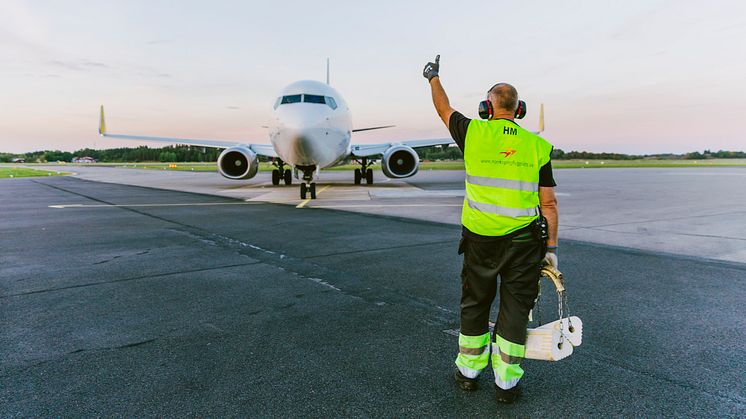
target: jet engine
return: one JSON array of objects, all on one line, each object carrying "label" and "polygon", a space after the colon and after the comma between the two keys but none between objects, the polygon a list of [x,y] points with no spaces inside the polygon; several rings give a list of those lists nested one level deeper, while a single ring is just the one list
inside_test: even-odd
[{"label": "jet engine", "polygon": [[385,175],[390,178],[405,178],[413,176],[417,173],[419,166],[419,156],[413,148],[403,145],[395,145],[386,150],[383,155],[382,162],[382,169]]},{"label": "jet engine", "polygon": [[225,149],[220,155],[217,162],[218,170],[221,175],[227,178],[236,180],[253,178],[258,173],[258,162],[257,155],[246,146],[236,146]]}]

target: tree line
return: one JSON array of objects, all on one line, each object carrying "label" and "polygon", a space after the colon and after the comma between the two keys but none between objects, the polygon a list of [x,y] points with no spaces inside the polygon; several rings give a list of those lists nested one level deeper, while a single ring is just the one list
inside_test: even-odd
[{"label": "tree line", "polygon": [[[147,146],[142,146],[134,148],[118,148],[98,150],[87,148],[71,152],[52,150],[38,151],[20,154],[6,153],[0,153],[0,162],[11,162],[16,158],[23,158],[27,162],[71,162],[74,157],[91,157],[100,162],[215,162],[222,150],[217,148],[179,145],[160,148],[151,148]],[[683,154],[657,154],[633,155],[618,153],[598,153],[583,151],[572,151],[566,152],[560,149],[554,149],[552,153],[552,159],[559,160],[623,160],[646,159],[683,159],[700,160],[716,158],[726,159],[731,158],[746,158],[746,152],[741,151],[709,150],[691,152]],[[423,160],[458,160],[463,159],[463,155],[458,147],[438,146],[417,148],[418,153]]]},{"label": "tree line", "polygon": [[28,162],[71,162],[74,157],[91,157],[100,162],[215,162],[222,150],[217,148],[188,146],[169,146],[161,148],[152,148],[144,146],[133,148],[116,148],[99,150],[87,148],[71,152],[51,150],[38,151],[20,154],[0,153],[0,162],[10,162],[15,158],[23,158]]}]

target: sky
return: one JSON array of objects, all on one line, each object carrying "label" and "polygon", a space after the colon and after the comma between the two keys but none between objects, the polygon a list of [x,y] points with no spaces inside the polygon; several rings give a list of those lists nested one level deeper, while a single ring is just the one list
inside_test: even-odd
[{"label": "sky", "polygon": [[643,154],[705,150],[746,150],[746,10],[746,2],[740,1],[451,1],[209,1],[67,1],[0,0],[0,152],[24,152],[46,149],[70,150],[140,145],[136,142],[107,140],[97,135],[98,107],[105,104],[108,131],[125,134],[233,140],[269,144],[267,128],[276,94],[286,85],[298,79],[325,79],[326,57],[331,59],[331,83],[348,101],[356,127],[396,124],[395,128],[354,134],[353,143],[448,137],[448,132],[432,108],[428,83],[421,75],[423,64],[441,54],[441,80],[455,109],[474,119],[487,89],[498,81],[513,83],[530,110],[521,125],[536,130],[539,104],[545,103],[546,139],[563,150]]}]

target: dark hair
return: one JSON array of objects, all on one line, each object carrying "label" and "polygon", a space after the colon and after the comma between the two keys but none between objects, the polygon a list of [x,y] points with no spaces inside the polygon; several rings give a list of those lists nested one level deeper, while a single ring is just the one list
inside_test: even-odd
[{"label": "dark hair", "polygon": [[496,107],[512,112],[516,110],[518,106],[518,97],[517,90],[511,85],[507,83],[496,83],[488,92],[488,94],[494,94],[496,98],[493,104]]}]

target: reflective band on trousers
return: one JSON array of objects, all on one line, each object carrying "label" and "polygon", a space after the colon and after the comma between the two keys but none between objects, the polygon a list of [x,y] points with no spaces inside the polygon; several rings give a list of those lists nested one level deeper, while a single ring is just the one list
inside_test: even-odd
[{"label": "reflective band on trousers", "polygon": [[487,347],[487,345],[485,345],[479,348],[472,348],[461,346],[459,348],[459,353],[467,355],[482,355]]},{"label": "reflective band on trousers", "polygon": [[466,200],[469,208],[482,212],[489,213],[511,217],[519,217],[524,216],[531,217],[539,215],[536,207],[523,209],[521,208],[509,208],[490,204],[477,202],[467,198]]},{"label": "reflective band on trousers", "polygon": [[489,333],[476,336],[471,336],[459,334],[459,352],[455,362],[460,372],[465,376],[469,378],[476,378],[483,369],[487,367],[489,360],[490,349],[489,338]]},{"label": "reflective band on trousers", "polygon": [[496,340],[492,345],[492,362],[495,373],[495,382],[500,388],[507,389],[514,387],[523,375],[524,371],[519,364],[520,360],[525,357],[525,346],[520,344],[509,341],[496,333]]},{"label": "reflective band on trousers", "polygon": [[519,356],[511,356],[500,350],[499,345],[493,342],[492,349],[493,353],[498,353],[502,361],[508,364],[520,364],[524,358]]},{"label": "reflective band on trousers", "polygon": [[534,182],[529,182],[517,180],[498,178],[478,176],[471,175],[467,175],[466,179],[467,183],[474,185],[495,187],[522,191],[534,193],[534,192],[538,192],[538,183]]}]

